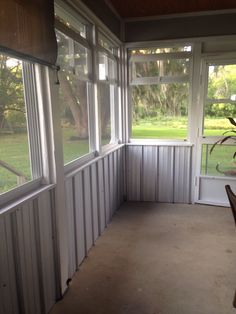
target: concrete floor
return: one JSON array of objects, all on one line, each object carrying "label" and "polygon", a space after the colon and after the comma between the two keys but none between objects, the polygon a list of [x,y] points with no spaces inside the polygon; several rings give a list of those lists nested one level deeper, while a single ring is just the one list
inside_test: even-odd
[{"label": "concrete floor", "polygon": [[236,310],[231,306],[236,286],[236,232],[232,215],[230,209],[226,208],[197,205],[156,204],[150,203],[126,203],[115,215],[112,222],[91,250],[88,257],[73,278],[70,288],[63,300],[56,304],[51,314],[197,314],[235,314]]}]

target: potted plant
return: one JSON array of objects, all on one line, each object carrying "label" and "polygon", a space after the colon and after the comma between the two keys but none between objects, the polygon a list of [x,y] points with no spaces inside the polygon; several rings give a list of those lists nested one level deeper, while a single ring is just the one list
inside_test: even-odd
[{"label": "potted plant", "polygon": [[[214,143],[210,150],[210,154],[213,152],[216,146],[216,145],[220,145],[230,140],[233,140],[235,144],[236,142],[236,120],[231,117],[229,117],[227,118],[233,127],[232,128],[232,129],[227,131],[223,133],[224,137],[224,138],[219,140]],[[216,166],[216,170],[220,173],[222,173],[229,176],[236,176],[236,159],[235,161],[236,155],[236,150],[235,150],[232,157],[233,159],[232,165],[233,163],[233,169],[224,171],[223,172],[220,168],[220,164],[219,162]],[[226,135],[226,134],[230,134],[231,135]]]}]

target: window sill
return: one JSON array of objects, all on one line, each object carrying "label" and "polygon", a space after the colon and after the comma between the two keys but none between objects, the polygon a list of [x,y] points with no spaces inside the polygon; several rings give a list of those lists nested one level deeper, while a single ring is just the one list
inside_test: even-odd
[{"label": "window sill", "polygon": [[21,206],[26,202],[36,198],[42,193],[50,190],[54,188],[55,186],[55,184],[49,184],[37,188],[36,190],[31,191],[26,194],[19,196],[21,197],[16,197],[12,200],[10,202],[6,203],[2,206],[1,207],[0,212],[0,216],[8,214],[16,209],[16,208]]},{"label": "window sill", "polygon": [[126,145],[130,146],[134,145],[151,146],[193,146],[193,144],[186,140],[181,140],[155,139],[130,139],[130,140]]}]

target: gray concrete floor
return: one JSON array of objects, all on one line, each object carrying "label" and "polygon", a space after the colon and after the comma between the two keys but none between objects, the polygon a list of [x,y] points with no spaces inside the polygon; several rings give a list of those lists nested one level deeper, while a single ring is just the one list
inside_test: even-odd
[{"label": "gray concrete floor", "polygon": [[227,208],[198,205],[187,205],[143,203],[126,203],[115,215],[112,222],[91,250],[88,257],[75,275],[68,291],[63,300],[56,304],[51,314],[177,314],[225,314],[236,313],[232,306],[232,302],[236,285],[236,232],[231,211]]}]

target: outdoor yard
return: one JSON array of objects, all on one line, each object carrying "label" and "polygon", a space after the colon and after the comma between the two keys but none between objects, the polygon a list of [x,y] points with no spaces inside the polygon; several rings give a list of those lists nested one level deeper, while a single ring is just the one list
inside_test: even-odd
[{"label": "outdoor yard", "polygon": [[[31,178],[29,151],[27,136],[25,133],[13,134],[4,134],[0,135],[0,159],[6,162],[24,174],[28,182]],[[162,119],[149,121],[149,122],[142,121],[139,124],[133,125],[132,134],[132,138],[155,139],[187,139],[187,120],[183,118],[177,121],[172,119],[163,117]],[[221,163],[220,168],[226,169],[232,165],[232,157],[235,150],[235,146],[218,146],[211,155],[209,154],[210,146],[203,145],[202,164],[202,174],[216,175],[222,175],[217,172],[216,167],[217,163]],[[76,139],[76,133],[74,129],[70,128],[63,128],[64,164],[89,152],[89,145],[88,140],[80,140]],[[206,124],[205,135],[212,136],[220,135],[228,128],[227,120],[222,118],[223,119],[210,119],[206,120]],[[7,191],[17,185],[17,180],[16,176],[0,166],[0,193]],[[216,126],[219,128],[214,128]]]}]

